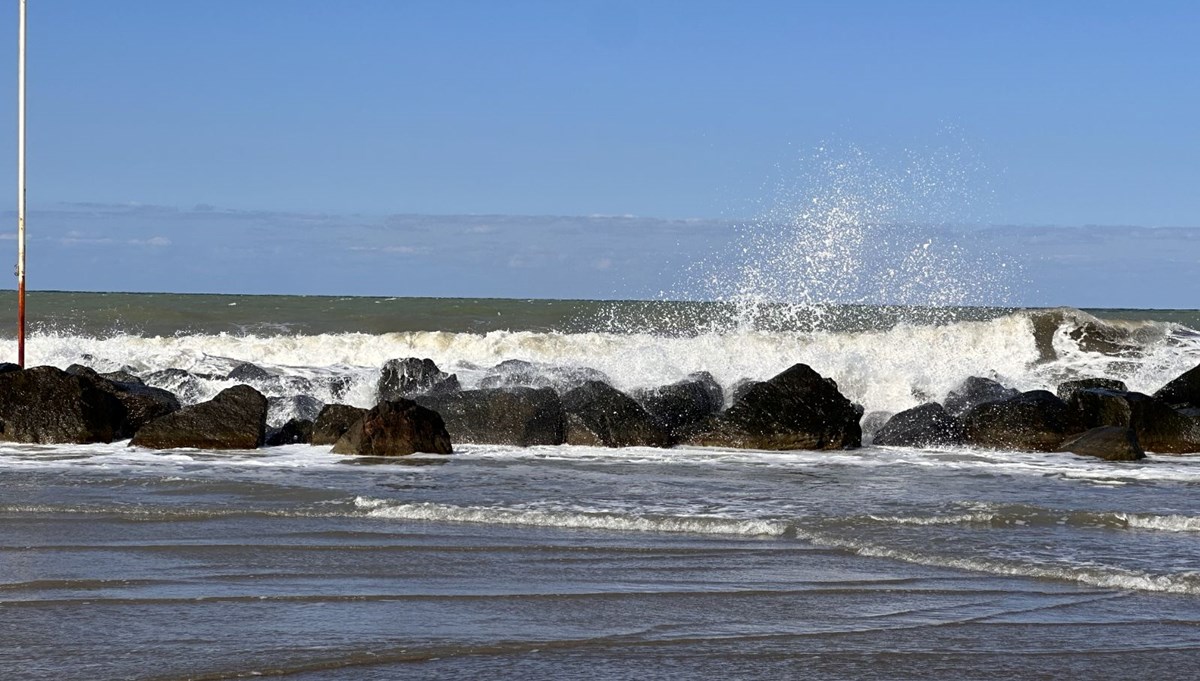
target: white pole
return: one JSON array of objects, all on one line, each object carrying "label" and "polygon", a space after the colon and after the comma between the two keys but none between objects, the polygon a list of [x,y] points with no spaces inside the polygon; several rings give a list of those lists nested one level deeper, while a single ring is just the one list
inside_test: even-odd
[{"label": "white pole", "polygon": [[17,266],[18,292],[18,365],[24,369],[25,363],[25,270],[26,172],[25,147],[26,105],[25,101],[26,41],[26,0],[19,0],[18,121],[18,258]]}]

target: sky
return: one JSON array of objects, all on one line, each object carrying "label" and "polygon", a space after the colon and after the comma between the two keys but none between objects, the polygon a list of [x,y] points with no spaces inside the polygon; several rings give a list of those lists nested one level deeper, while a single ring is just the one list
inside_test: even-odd
[{"label": "sky", "polygon": [[[896,257],[931,239],[971,254],[940,263],[942,280],[978,266],[988,252],[1004,281],[972,297],[1032,305],[1198,307],[1191,295],[1200,267],[1200,2],[748,2],[688,0],[471,1],[316,0],[29,0],[29,123],[30,285],[34,288],[408,295],[611,297],[712,294],[695,277],[737,277],[757,225],[814,220],[809,203],[860,210],[862,220],[912,224],[908,233],[888,232]],[[16,2],[0,25],[0,92],[14,93],[0,113],[0,130],[15,131]],[[0,139],[0,184],[15,187],[15,140]],[[839,243],[871,242],[878,234],[861,224]],[[0,228],[0,258],[15,257],[12,229]],[[15,189],[0,206],[14,225]]]}]

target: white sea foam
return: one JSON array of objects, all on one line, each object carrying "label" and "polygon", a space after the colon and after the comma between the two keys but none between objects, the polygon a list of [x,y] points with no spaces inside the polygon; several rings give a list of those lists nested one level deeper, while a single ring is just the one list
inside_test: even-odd
[{"label": "white sea foam", "polygon": [[713,534],[752,536],[781,536],[789,532],[790,524],[779,521],[703,516],[642,515],[592,511],[542,510],[488,506],[460,506],[432,503],[398,503],[385,500],[359,497],[354,503],[371,517],[401,520],[551,527],[557,528],[639,532]]},{"label": "white sea foam", "polygon": [[1103,588],[1200,595],[1200,571],[1187,571],[1157,574],[1108,565],[1036,562],[1008,559],[961,556],[889,546],[875,542],[801,529],[797,529],[797,536],[818,545],[843,549],[862,556],[884,558],[933,567],[957,569],[994,575],[1004,576],[1072,581]]},{"label": "white sea foam", "polygon": [[[1119,357],[1080,351],[1068,340],[1055,339],[1063,360],[1039,364],[1030,315],[1018,313],[987,321],[964,321],[938,325],[901,325],[883,331],[798,333],[739,330],[673,337],[644,333],[552,333],[523,331],[483,333],[413,332],[376,335],[357,333],[280,336],[205,334],[164,337],[118,336],[99,338],[49,334],[30,344],[30,364],[68,365],[81,362],[103,371],[128,367],[143,373],[169,368],[220,376],[241,362],[253,362],[283,377],[309,379],[308,393],[324,401],[370,406],[380,369],[387,360],[402,357],[430,357],[444,370],[456,372],[466,388],[477,384],[488,368],[511,358],[564,367],[588,367],[605,373],[617,388],[626,390],[674,382],[694,371],[706,370],[727,388],[742,379],[764,380],[800,361],[835,380],[843,393],[869,410],[899,411],[919,404],[922,394],[940,400],[967,375],[993,376],[1018,390],[1051,389],[1067,375],[1109,376],[1126,380],[1132,389],[1150,392],[1196,364],[1197,356],[1177,339],[1149,340],[1141,357]],[[200,380],[194,395],[184,396],[189,402],[207,399],[234,382],[220,379]],[[334,392],[329,380],[337,375],[350,379],[345,392]],[[264,389],[268,396],[289,394],[287,385]]]}]

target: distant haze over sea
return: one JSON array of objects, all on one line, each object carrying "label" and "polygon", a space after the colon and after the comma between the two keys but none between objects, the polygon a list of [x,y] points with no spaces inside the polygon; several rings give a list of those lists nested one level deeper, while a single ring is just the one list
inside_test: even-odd
[{"label": "distant haze over sea", "polygon": [[[231,210],[202,205],[189,208],[144,205],[62,204],[32,208],[28,223],[29,287],[34,290],[118,291],[603,299],[711,299],[736,287],[749,234],[765,229],[785,233],[786,219],[671,219],[631,216],[397,215],[332,214]],[[1200,227],[1065,226],[1011,226],[891,224],[856,229],[853,247],[862,267],[883,268],[922,247],[953,253],[958,262],[947,265],[959,279],[970,279],[974,270],[987,271],[1003,291],[984,286],[947,302],[951,304],[1195,309],[1194,282],[1200,279]],[[859,282],[826,292],[837,302],[937,304],[938,300],[890,300]],[[815,251],[812,243],[785,244],[779,239],[756,246],[758,260],[780,249],[793,249],[797,257]],[[0,239],[12,247],[15,233],[0,231]]]}]

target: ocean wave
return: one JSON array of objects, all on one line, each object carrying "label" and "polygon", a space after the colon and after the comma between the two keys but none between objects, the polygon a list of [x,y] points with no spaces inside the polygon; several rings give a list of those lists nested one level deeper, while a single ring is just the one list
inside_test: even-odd
[{"label": "ocean wave", "polygon": [[432,503],[396,503],[385,500],[357,497],[354,503],[370,517],[402,520],[548,527],[553,528],[668,533],[684,533],[752,536],[783,536],[792,531],[792,524],[782,521],[728,518],[712,516],[644,515],[589,511],[538,510],[485,506],[460,506]]},{"label": "ocean wave", "polygon": [[959,513],[900,516],[902,515],[869,515],[845,520],[846,524],[867,523],[885,526],[958,526],[983,525],[991,527],[1040,527],[1063,526],[1085,529],[1099,529],[1118,530],[1129,529],[1171,532],[1200,532],[1200,517],[1187,515],[1065,510],[1042,508],[1032,506],[976,504],[977,510]]},{"label": "ocean wave", "polygon": [[[47,333],[30,341],[30,364],[51,364],[63,368],[78,362],[105,372],[125,368],[144,374],[167,368],[182,369],[201,376],[183,397],[188,403],[208,399],[233,382],[221,378],[241,362],[252,362],[281,377],[292,377],[317,399],[367,406],[373,403],[381,366],[390,359],[405,357],[431,358],[444,370],[457,373],[465,388],[477,386],[489,367],[514,358],[548,366],[596,369],[608,377],[616,388],[627,390],[671,383],[695,371],[708,371],[727,389],[743,379],[763,380],[800,361],[835,380],[843,393],[869,410],[901,411],[930,398],[940,400],[966,376],[989,376],[1019,390],[1052,389],[1062,380],[1086,375],[1123,379],[1134,391],[1151,392],[1200,361],[1200,335],[1165,322],[1106,322],[1074,309],[1016,312],[981,321],[956,321],[940,324],[898,324],[879,330],[790,332],[737,329],[684,335],[655,333],[495,331],[480,334],[431,331],[378,334],[340,333],[311,335],[193,334],[148,337],[133,335],[97,337]],[[267,387],[268,396],[285,396],[300,389],[284,380]]]},{"label": "ocean wave", "polygon": [[994,558],[967,557],[888,546],[879,543],[842,537],[817,532],[799,531],[796,535],[817,545],[841,549],[866,557],[884,558],[933,567],[958,569],[992,575],[1070,581],[1103,588],[1196,595],[1200,593],[1200,571],[1186,571],[1159,574],[1113,566],[1035,562]]}]

